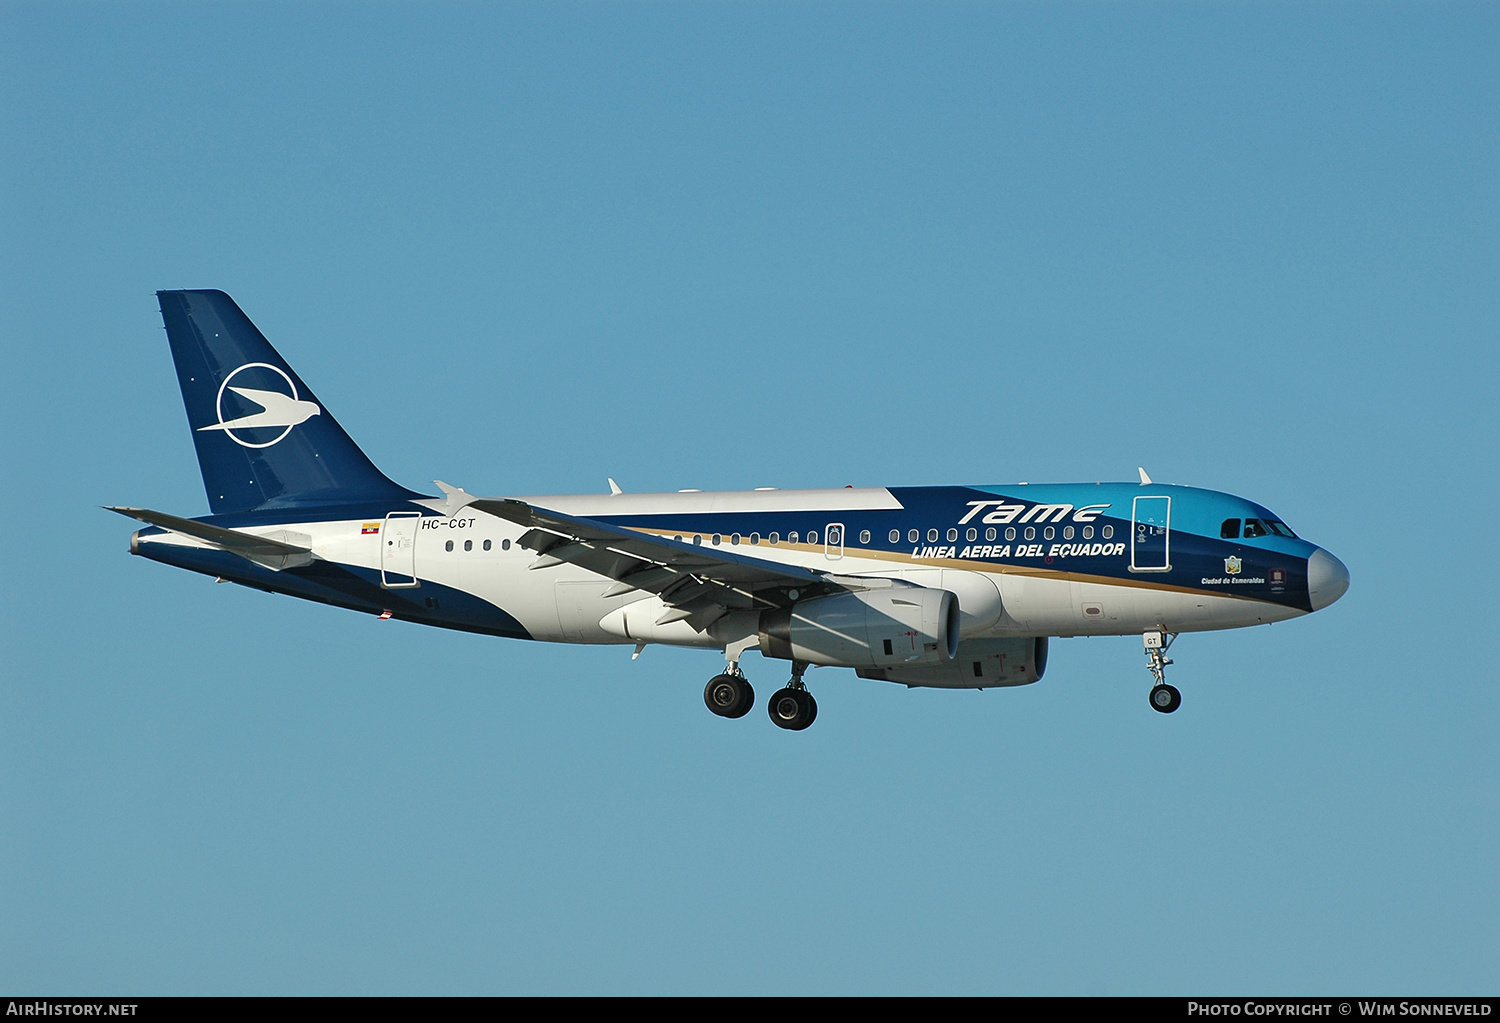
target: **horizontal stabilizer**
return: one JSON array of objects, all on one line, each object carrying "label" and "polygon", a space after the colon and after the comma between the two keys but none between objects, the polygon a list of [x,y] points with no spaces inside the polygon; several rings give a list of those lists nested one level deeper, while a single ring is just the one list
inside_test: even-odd
[{"label": "horizontal stabilizer", "polygon": [[282,531],[280,537],[260,536],[149,510],[123,506],[106,506],[106,509],[179,534],[191,537],[209,545],[276,571],[306,566],[315,560],[311,548],[286,541],[291,538],[311,540],[307,537]]}]

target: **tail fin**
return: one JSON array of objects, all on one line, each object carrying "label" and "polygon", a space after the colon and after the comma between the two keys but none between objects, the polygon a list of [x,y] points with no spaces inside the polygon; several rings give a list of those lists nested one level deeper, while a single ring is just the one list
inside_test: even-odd
[{"label": "tail fin", "polygon": [[211,509],[216,514],[263,508],[335,503],[400,501],[422,496],[397,485],[376,468],[227,294],[214,290],[157,292]]}]

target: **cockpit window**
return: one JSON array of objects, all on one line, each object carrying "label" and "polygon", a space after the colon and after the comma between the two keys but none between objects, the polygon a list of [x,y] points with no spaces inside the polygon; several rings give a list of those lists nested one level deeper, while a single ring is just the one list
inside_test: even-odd
[{"label": "cockpit window", "polygon": [[1235,539],[1239,538],[1240,532],[1240,520],[1236,518],[1224,520],[1221,526],[1221,538],[1230,539]]},{"label": "cockpit window", "polygon": [[[1259,519],[1249,518],[1244,520],[1243,538],[1248,539],[1271,535],[1292,539],[1297,539],[1296,534],[1284,523],[1279,520],[1271,519]],[[1228,531],[1236,520],[1226,520],[1220,534],[1226,538],[1232,538],[1232,534]]]}]

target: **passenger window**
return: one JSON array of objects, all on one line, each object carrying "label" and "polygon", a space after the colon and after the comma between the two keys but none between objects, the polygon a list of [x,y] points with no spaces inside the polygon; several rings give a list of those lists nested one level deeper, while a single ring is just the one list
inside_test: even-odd
[{"label": "passenger window", "polygon": [[947,540],[950,542],[956,542],[958,538],[958,532],[956,528],[950,528],[947,532]]},{"label": "passenger window", "polygon": [[914,544],[918,542],[920,538],[920,532],[914,528],[909,530],[908,535],[908,542]]},{"label": "passenger window", "polygon": [[897,529],[892,529],[889,534],[888,540],[892,544],[898,543],[900,539],[900,531]]},{"label": "passenger window", "polygon": [[454,541],[448,540],[445,544],[445,550],[451,553],[454,549]]},{"label": "passenger window", "polygon": [[1104,525],[1101,530],[1101,536],[1105,539],[1111,539],[1114,534],[1113,525]]},{"label": "passenger window", "polygon": [[970,527],[966,533],[966,540],[970,542],[977,541],[978,533],[976,528]]},{"label": "passenger window", "polygon": [[482,546],[484,551],[490,551],[492,547],[492,541],[489,539],[485,539]]},{"label": "passenger window", "polygon": [[1247,539],[1261,537],[1267,534],[1267,530],[1259,519],[1247,518],[1244,523],[1243,537]]},{"label": "passenger window", "polygon": [[502,550],[509,550],[511,546],[511,541],[508,539],[503,539],[501,545]]},{"label": "passenger window", "polygon": [[818,544],[818,533],[815,531],[810,531],[807,536],[807,544]]},{"label": "passenger window", "polygon": [[793,531],[788,533],[788,542],[794,544],[799,542],[799,532]]},{"label": "passenger window", "polygon": [[469,553],[473,548],[473,544],[472,540],[464,540],[464,550]]},{"label": "passenger window", "polygon": [[929,528],[927,535],[927,539],[929,543],[936,543],[939,537],[939,531],[935,528]]},{"label": "passenger window", "polygon": [[1046,540],[1052,540],[1055,536],[1055,529],[1051,526],[1047,526],[1044,530],[1043,535]]},{"label": "passenger window", "polygon": [[1074,535],[1074,527],[1070,525],[1064,528],[1063,533],[1063,538],[1066,540],[1071,540]]},{"label": "passenger window", "polygon": [[1028,526],[1025,531],[1024,536],[1026,540],[1034,540],[1036,535],[1036,531],[1034,527],[1030,527]]},{"label": "passenger window", "polygon": [[730,538],[731,545],[739,545],[741,541],[741,535],[737,533],[733,533]]},{"label": "passenger window", "polygon": [[1221,538],[1230,539],[1235,539],[1239,538],[1240,532],[1240,520],[1236,518],[1224,520],[1221,526]]},{"label": "passenger window", "polygon": [[1008,541],[1013,541],[1016,537],[1016,529],[1013,527],[1008,527],[1005,531],[1005,539]]},{"label": "passenger window", "polygon": [[757,532],[752,532],[749,539],[751,545],[758,545],[760,542],[760,534]]},{"label": "passenger window", "polygon": [[780,540],[779,532],[771,532],[768,537],[770,544],[775,545],[779,544]]},{"label": "passenger window", "polygon": [[871,534],[869,530],[862,530],[860,533],[860,543],[865,544],[870,542]]},{"label": "passenger window", "polygon": [[988,527],[985,532],[985,540],[992,542],[997,539],[997,530],[993,527]]},{"label": "passenger window", "polygon": [[1082,534],[1083,538],[1087,540],[1092,539],[1094,534],[1094,527],[1090,525],[1083,526]]}]

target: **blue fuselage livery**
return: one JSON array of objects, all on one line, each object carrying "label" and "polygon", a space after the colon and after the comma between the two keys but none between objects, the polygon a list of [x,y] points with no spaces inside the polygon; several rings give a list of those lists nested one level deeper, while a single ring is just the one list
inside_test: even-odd
[{"label": "blue fuselage livery", "polygon": [[1348,572],[1332,554],[1301,538],[1265,507],[1224,493],[1153,483],[1142,470],[1140,483],[1036,484],[634,494],[610,484],[610,494],[483,498],[439,482],[440,497],[405,489],[381,474],[229,297],[218,291],[158,292],[212,513],[193,520],[138,508],[115,508],[148,524],[131,537],[132,553],[229,581],[391,618],[497,636],[571,643],[665,644],[722,649],[728,665],[704,689],[709,710],[731,719],[748,713],[755,696],[738,663],[748,649],[791,661],[792,680],[767,703],[772,721],[789,730],[811,725],[818,707],[801,678],[810,664],[851,667],[863,678],[940,688],[986,688],[1034,683],[1046,669],[1049,636],[1142,635],[1152,675],[1151,706],[1166,713],[1177,709],[1181,694],[1164,680],[1167,648],[1179,633],[1272,623],[1320,610],[1348,589]]}]

